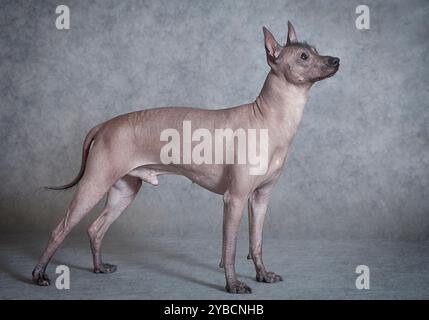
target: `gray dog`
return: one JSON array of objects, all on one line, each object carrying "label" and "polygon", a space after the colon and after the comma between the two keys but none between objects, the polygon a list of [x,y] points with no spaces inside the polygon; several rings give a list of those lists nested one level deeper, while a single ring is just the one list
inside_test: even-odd
[{"label": "gray dog", "polygon": [[[100,249],[102,240],[109,227],[134,199],[144,181],[154,185],[158,184],[157,176],[167,174],[183,175],[204,188],[223,196],[224,208],[222,256],[220,266],[225,269],[226,291],[233,293],[250,293],[251,289],[237,278],[235,270],[235,260],[237,231],[246,203],[248,203],[250,246],[248,259],[253,259],[256,271],[256,281],[274,283],[282,280],[281,276],[266,270],[262,260],[262,230],[270,192],[281,174],[288,150],[302,117],[309,90],[315,82],[333,76],[339,68],[339,58],[319,55],[315,48],[307,44],[298,42],[294,28],[289,21],[286,45],[281,46],[267,29],[263,28],[267,60],[270,70],[260,93],[254,102],[226,109],[210,110],[182,107],[171,107],[151,109],[121,115],[96,126],[90,130],[84,141],[81,168],[77,177],[69,184],[59,187],[49,187],[55,190],[65,189],[78,185],[65,216],[54,230],[46,249],[32,273],[33,281],[40,286],[50,285],[50,281],[45,272],[47,265],[54,253],[74,226],[107,194],[106,204],[100,215],[88,229],[92,252],[95,273],[110,273],[116,271],[116,266],[102,262]],[[267,143],[259,147],[258,153],[266,152],[267,166],[261,174],[251,174],[252,164],[236,162],[194,163],[185,160],[183,154],[178,157],[179,162],[166,163],[161,158],[166,139],[162,139],[162,132],[167,128],[181,130],[187,121],[195,127],[202,128],[209,133],[215,133],[216,128],[227,128],[234,132],[238,130],[266,130],[269,137]],[[230,147],[235,148],[234,135]],[[237,151],[233,156],[235,161],[239,155]],[[191,146],[197,143],[192,141]]]}]

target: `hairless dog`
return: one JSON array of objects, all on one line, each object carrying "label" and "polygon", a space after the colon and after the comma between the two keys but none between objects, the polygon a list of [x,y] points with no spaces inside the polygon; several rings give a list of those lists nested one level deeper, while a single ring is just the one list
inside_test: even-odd
[{"label": "hairless dog", "polygon": [[[267,60],[270,70],[260,93],[254,102],[230,108],[212,110],[183,107],[170,107],[150,109],[121,115],[96,126],[90,130],[84,141],[81,168],[77,177],[69,184],[59,187],[48,187],[55,190],[66,189],[76,185],[76,190],[65,216],[53,231],[47,246],[32,274],[34,283],[43,286],[49,285],[50,281],[46,274],[46,267],[54,253],[74,226],[107,194],[106,206],[88,230],[93,255],[94,273],[110,273],[116,271],[116,266],[102,262],[100,249],[102,240],[109,227],[134,199],[144,181],[153,185],[158,185],[157,176],[167,174],[183,175],[204,188],[223,196],[224,207],[222,256],[220,266],[225,269],[226,291],[233,293],[250,293],[251,289],[237,278],[235,270],[236,241],[238,228],[247,201],[249,218],[249,259],[253,259],[256,271],[256,281],[274,283],[282,280],[281,276],[266,270],[262,258],[262,230],[270,193],[279,177],[285,162],[287,152],[301,120],[309,90],[315,82],[333,76],[339,68],[339,58],[319,55],[315,48],[305,43],[298,42],[293,25],[289,21],[286,45],[281,46],[264,26],[263,30]],[[250,174],[251,167],[250,163],[194,163],[186,161],[167,163],[160,158],[166,140],[160,138],[166,128],[181,129],[186,121],[213,134],[217,128],[268,130],[268,145],[259,147],[259,153],[266,149],[268,162],[266,170],[261,174]],[[184,154],[179,158],[184,161]]]}]

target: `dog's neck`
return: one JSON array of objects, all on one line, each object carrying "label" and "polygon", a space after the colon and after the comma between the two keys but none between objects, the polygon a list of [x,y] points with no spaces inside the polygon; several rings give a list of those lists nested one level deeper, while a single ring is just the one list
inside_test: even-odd
[{"label": "dog's neck", "polygon": [[285,130],[285,134],[291,139],[295,134],[302,117],[304,107],[307,101],[310,85],[302,86],[295,85],[287,81],[284,77],[277,75],[272,71],[270,71],[267,77],[259,95],[254,103],[259,110],[263,119],[273,124],[280,132]]}]

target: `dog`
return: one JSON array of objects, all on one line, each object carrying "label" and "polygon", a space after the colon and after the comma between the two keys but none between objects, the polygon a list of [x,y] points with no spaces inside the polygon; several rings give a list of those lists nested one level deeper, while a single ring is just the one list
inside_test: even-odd
[{"label": "dog", "polygon": [[[227,291],[231,293],[251,293],[251,288],[237,279],[235,268],[236,241],[238,228],[247,201],[249,218],[249,258],[254,262],[257,282],[275,283],[282,280],[281,276],[266,270],[262,258],[262,231],[270,194],[282,171],[289,148],[301,120],[310,89],[314,83],[332,76],[338,71],[340,59],[336,57],[320,55],[314,47],[298,40],[294,27],[289,21],[286,45],[280,45],[268,29],[263,27],[266,58],[270,69],[260,93],[254,102],[230,108],[212,110],[184,107],[168,107],[143,110],[121,115],[98,125],[91,129],[84,140],[80,172],[72,182],[60,187],[47,187],[56,190],[68,189],[76,185],[75,193],[64,218],[53,231],[47,246],[31,275],[37,285],[46,286],[51,284],[45,270],[54,253],[74,226],[107,194],[106,204],[100,215],[88,229],[95,273],[110,273],[116,271],[116,266],[102,262],[100,249],[103,238],[110,225],[115,221],[133,200],[141,187],[143,181],[158,186],[158,176],[168,174],[183,175],[195,183],[210,191],[223,196],[223,237],[220,267],[224,268]],[[166,141],[171,141],[162,137],[165,129],[179,130],[184,128],[185,121],[212,134],[220,127],[236,131],[244,129],[267,130],[268,142],[260,145],[257,151],[266,153],[267,167],[258,174],[251,174],[252,166],[249,162],[239,163],[235,161],[209,163],[191,162],[185,154],[176,155],[172,162],[164,162],[161,155],[168,156],[174,153],[172,149],[165,153]],[[228,150],[235,147],[234,136]],[[183,142],[188,148],[196,142]],[[239,155],[236,151],[232,157],[236,160]]]}]

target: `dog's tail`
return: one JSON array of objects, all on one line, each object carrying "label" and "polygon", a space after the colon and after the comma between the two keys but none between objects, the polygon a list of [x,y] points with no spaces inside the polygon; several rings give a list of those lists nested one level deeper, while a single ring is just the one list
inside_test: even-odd
[{"label": "dog's tail", "polygon": [[88,157],[90,147],[97,133],[101,128],[103,124],[100,124],[90,130],[85,139],[83,145],[82,155],[81,166],[80,170],[78,174],[73,181],[65,185],[61,186],[46,186],[45,189],[52,190],[63,190],[68,189],[74,186],[79,182],[83,175],[85,171],[86,162]]}]

